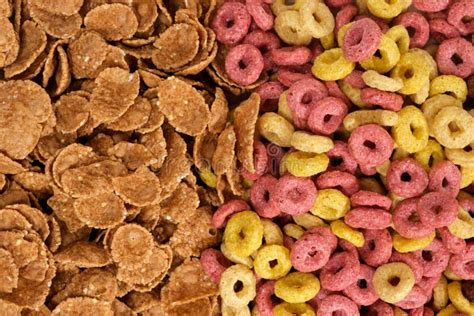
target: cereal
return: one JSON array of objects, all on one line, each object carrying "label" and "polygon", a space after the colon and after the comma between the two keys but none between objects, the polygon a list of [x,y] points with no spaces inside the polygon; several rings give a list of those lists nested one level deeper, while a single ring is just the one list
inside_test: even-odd
[{"label": "cereal", "polygon": [[348,197],[338,190],[334,189],[322,189],[324,190],[319,190],[314,203],[310,210],[312,214],[326,220],[335,220],[341,218],[349,211],[350,207],[350,202]]},{"label": "cereal", "polygon": [[322,316],[329,316],[336,312],[341,312],[345,313],[349,315],[359,315],[357,304],[350,299],[342,295],[334,294],[333,295],[329,295],[322,299],[321,303],[319,305],[318,313]]},{"label": "cereal", "polygon": [[250,15],[252,16],[253,20],[258,27],[263,30],[266,31],[270,30],[273,26],[273,16],[270,7],[267,3],[263,3],[263,1],[254,0],[250,1],[246,1],[246,7]]},{"label": "cereal", "polygon": [[267,112],[261,116],[258,120],[257,125],[259,133],[264,137],[273,143],[279,146],[284,147],[289,147],[291,143],[292,136],[294,132],[294,128],[292,124],[284,118],[284,117],[272,112]]},{"label": "cereal", "polygon": [[346,195],[350,196],[358,191],[359,191],[359,185],[356,177],[349,173],[336,170],[332,171],[328,171],[319,176],[316,180],[316,184],[319,189],[336,188],[340,188],[342,192]]},{"label": "cereal", "polygon": [[376,229],[383,229],[387,228],[390,224],[391,220],[391,215],[387,212],[381,209],[371,208],[358,207],[351,210],[345,215],[344,220],[346,224],[353,228]]},{"label": "cereal", "polygon": [[[472,74],[472,68],[474,64],[474,61],[472,53],[473,49],[472,44],[466,40],[462,38],[458,37],[458,38],[447,39],[441,43],[437,51],[436,58],[437,63],[441,73],[447,75],[453,75],[465,78]],[[456,55],[460,59],[460,63],[454,63],[452,59]]]},{"label": "cereal", "polygon": [[345,33],[342,47],[345,57],[352,62],[358,62],[366,59],[372,56],[378,48],[380,44],[382,36],[380,29],[372,19],[364,18],[353,23]]},{"label": "cereal", "polygon": [[[240,307],[246,305],[255,297],[256,293],[256,289],[255,278],[251,271],[246,267],[242,265],[235,265],[230,267],[222,274],[221,279],[219,284],[219,288],[222,300],[228,305],[234,307]],[[238,281],[242,286],[242,290],[235,292],[234,288]]]},{"label": "cereal", "polygon": [[[408,265],[401,263],[388,263],[383,265],[382,265],[375,270],[373,278],[373,284],[376,292],[383,301],[390,303],[397,303],[405,298],[413,288],[415,282],[413,273]],[[399,280],[395,285],[391,285],[394,279]]]},{"label": "cereal", "polygon": [[[255,273],[260,277],[265,279],[272,280],[279,279],[287,275],[291,268],[290,251],[286,247],[279,245],[266,245],[259,249],[255,257],[254,261],[254,265]],[[277,261],[274,265],[269,263]]]},{"label": "cereal", "polygon": [[329,158],[324,154],[315,154],[307,153],[299,151],[295,151],[288,154],[287,155],[283,164],[287,168],[288,172],[297,177],[307,177],[315,175],[323,172],[327,169],[329,162]]},{"label": "cereal", "polygon": [[245,5],[238,2],[225,2],[219,9],[211,23],[212,28],[216,33],[216,37],[219,42],[229,45],[235,44],[239,41],[246,35],[251,23],[251,16],[247,11]]},{"label": "cereal", "polygon": [[335,26],[335,20],[333,15],[327,6],[323,3],[316,1],[310,1],[301,6],[299,10],[300,18],[303,24],[303,29],[309,33],[316,38],[321,38],[330,34],[333,30]]},{"label": "cereal", "polygon": [[433,132],[436,139],[440,144],[448,148],[462,148],[468,146],[471,140],[472,132],[474,128],[472,122],[472,117],[464,110],[455,106],[448,106],[439,111],[434,118],[433,123]]},{"label": "cereal", "polygon": [[225,71],[231,80],[243,86],[249,85],[254,83],[259,79],[264,67],[264,62],[263,57],[259,50],[254,46],[250,44],[242,44],[233,47],[229,50],[225,60]]},{"label": "cereal", "polygon": [[460,1],[457,3],[453,3],[448,12],[447,20],[450,24],[454,26],[459,30],[461,34],[466,35],[472,32],[472,23],[468,21],[466,22],[463,20],[464,16],[472,14],[473,8],[472,4],[468,1]]},{"label": "cereal", "polygon": [[351,135],[348,142],[349,149],[353,157],[359,164],[363,164],[369,160],[371,166],[376,166],[382,164],[384,161],[389,159],[393,149],[393,141],[386,131],[382,128],[373,124],[369,124],[358,127],[354,130]]},{"label": "cereal", "polygon": [[353,245],[357,247],[361,247],[363,246],[365,242],[364,237],[362,233],[354,229],[353,229],[340,220],[336,220],[330,223],[331,230],[337,237],[347,241],[351,243]]},{"label": "cereal", "polygon": [[274,189],[278,182],[277,179],[270,175],[265,175],[258,178],[252,187],[250,191],[250,199],[255,210],[261,217],[268,218],[272,218],[277,216],[282,212],[277,205],[274,196]]},{"label": "cereal", "polygon": [[328,93],[326,87],[319,81],[315,79],[304,79],[294,83],[288,91],[287,102],[292,114],[292,117],[297,127],[304,127],[305,125],[311,110],[319,100],[327,97]]},{"label": "cereal", "polygon": [[271,192],[271,199],[278,209],[279,209],[284,213],[291,215],[296,215],[308,212],[315,202],[317,193],[316,187],[310,179],[300,178],[290,175],[283,175],[277,182]]},{"label": "cereal", "polygon": [[[123,39],[131,38],[138,29],[138,20],[132,9],[128,6],[116,3],[117,4],[104,4],[88,12],[84,20],[84,24],[87,29],[93,30],[103,35],[105,39],[115,41]],[[116,20],[119,16],[122,17],[120,21]]]},{"label": "cereal", "polygon": [[[256,213],[249,211],[245,211],[235,214],[230,218],[226,227],[223,238],[224,242],[231,252],[243,257],[249,256],[251,254],[261,246],[263,234],[263,227]],[[241,235],[243,230],[243,237]]]},{"label": "cereal", "polygon": [[321,80],[331,81],[338,80],[342,79],[351,73],[355,69],[355,64],[344,57],[343,50],[339,48],[334,48],[324,52],[315,59],[312,69],[314,76]]},{"label": "cereal", "polygon": [[373,70],[367,70],[361,75],[366,85],[370,87],[375,88],[382,91],[395,92],[399,90],[403,87],[403,83],[401,79],[397,78],[394,79],[380,74]]},{"label": "cereal", "polygon": [[[200,134],[206,126],[210,116],[210,113],[208,107],[203,98],[194,88],[175,77],[170,77],[159,86],[158,94],[159,102],[159,109],[169,121],[171,125],[175,127],[178,131],[194,136]],[[178,99],[175,98],[178,90],[183,97]],[[192,118],[196,116],[203,118],[197,122],[197,121]],[[184,115],[185,112],[189,114]]]},{"label": "cereal", "polygon": [[430,96],[432,96],[445,93],[454,95],[458,99],[463,103],[466,99],[468,91],[466,83],[459,77],[451,75],[442,75],[433,79],[430,84]]},{"label": "cereal", "polygon": [[312,106],[310,111],[307,117],[307,123],[310,130],[314,133],[324,135],[329,135],[333,133],[338,129],[347,113],[348,110],[346,105],[341,99],[333,97],[327,97],[318,101]]},{"label": "cereal", "polygon": [[377,105],[387,110],[395,111],[399,111],[403,104],[403,98],[399,95],[394,93],[371,88],[365,88],[361,90],[361,100],[368,104]]},{"label": "cereal", "polygon": [[375,267],[388,262],[392,254],[392,239],[389,232],[386,230],[364,230],[363,233],[365,242],[360,251],[360,255],[363,260],[369,265]]},{"label": "cereal", "polygon": [[422,166],[415,160],[411,158],[404,158],[406,159],[397,160],[391,163],[387,173],[387,186],[389,190],[398,195],[406,198],[418,196],[427,188],[429,180],[428,176]]},{"label": "cereal", "polygon": [[298,272],[293,272],[275,282],[274,291],[276,296],[282,299],[286,302],[291,303],[303,303],[307,301],[313,297],[319,292],[320,286],[319,280],[312,274],[308,273]]},{"label": "cereal", "polygon": [[[305,45],[309,44],[313,36],[312,35],[301,21],[301,17],[299,12],[294,10],[285,10],[277,15],[274,21],[274,28],[277,34],[281,40],[290,45]],[[310,5],[307,9],[311,9]]]},{"label": "cereal", "polygon": [[[410,198],[402,201],[398,203],[393,212],[393,220],[394,226],[397,232],[402,236],[406,238],[422,238],[430,235],[433,231],[434,226],[432,224],[429,220],[422,220],[421,208],[420,210],[417,205],[421,205],[420,199],[416,198]],[[428,213],[426,210],[424,214]]]},{"label": "cereal", "polygon": [[257,93],[252,93],[248,99],[240,103],[240,105],[235,109],[234,114],[235,115],[234,128],[236,134],[237,140],[236,154],[238,159],[249,172],[254,172],[255,170],[253,163],[253,145],[255,129],[259,110],[260,98]]}]

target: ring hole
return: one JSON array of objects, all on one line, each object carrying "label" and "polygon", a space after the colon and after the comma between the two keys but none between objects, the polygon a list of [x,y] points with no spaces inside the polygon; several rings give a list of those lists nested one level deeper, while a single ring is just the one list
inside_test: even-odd
[{"label": "ring hole", "polygon": [[243,286],[244,288],[242,281],[238,280],[234,285],[233,288],[235,293],[238,293],[243,290]]},{"label": "ring hole", "polygon": [[397,286],[400,282],[400,278],[395,276],[396,277],[392,277],[391,280],[390,278],[388,282],[393,286]]},{"label": "ring hole", "polygon": [[401,181],[406,182],[410,182],[412,180],[411,175],[407,172],[403,172],[400,177]]},{"label": "ring hole", "polygon": [[414,28],[409,26],[409,27],[406,28],[408,32],[410,38],[411,38],[416,34],[417,30]]},{"label": "ring hole", "polygon": [[312,99],[312,97],[310,93],[305,93],[302,98],[301,101],[301,103],[306,105],[311,103]]},{"label": "ring hole", "polygon": [[443,178],[442,183],[442,187],[445,188],[449,185],[449,181],[445,178]]},{"label": "ring hole", "polygon": [[424,261],[430,262],[434,259],[433,258],[432,252],[427,250],[423,250],[422,253],[422,257]]},{"label": "ring hole", "polygon": [[311,249],[311,250],[312,251],[308,252],[308,256],[313,257],[319,252],[315,249]]},{"label": "ring hole", "polygon": [[456,66],[463,63],[463,59],[457,54],[455,52],[451,58],[451,60]]},{"label": "ring hole", "polygon": [[435,214],[439,214],[441,213],[443,209],[441,205],[440,207],[439,205],[434,208],[434,212]]},{"label": "ring hole", "polygon": [[474,149],[470,146],[472,145],[469,145],[463,148],[464,151],[469,153],[470,152]]},{"label": "ring hole", "polygon": [[407,79],[409,79],[413,77],[414,75],[414,70],[411,68],[407,69],[404,73],[404,77]]},{"label": "ring hole", "polygon": [[373,142],[369,140],[365,140],[363,144],[366,147],[372,150],[374,150],[376,148],[376,144]]},{"label": "ring hole", "polygon": [[279,260],[275,259],[268,262],[270,268],[273,268],[278,265],[278,261]]},{"label": "ring hole", "polygon": [[332,119],[332,115],[330,114],[326,114],[324,117],[323,121],[326,123],[327,123]]},{"label": "ring hole", "polygon": [[460,20],[464,23],[468,23],[474,20],[474,17],[469,16],[465,16]]},{"label": "ring hole", "polygon": [[379,49],[374,53],[374,55],[372,56],[382,59],[380,58],[384,58],[383,57]]},{"label": "ring hole", "polygon": [[243,230],[240,230],[239,232],[239,236],[241,239],[245,239],[245,235],[246,236]]},{"label": "ring hole", "polygon": [[474,281],[470,280],[464,280],[462,283],[462,292],[464,296],[465,297],[470,301],[474,301]]},{"label": "ring hole", "polygon": [[357,286],[362,289],[368,288],[367,287],[368,285],[366,280],[364,279],[359,279],[357,282]]},{"label": "ring hole", "polygon": [[214,228],[210,228],[208,232],[210,235],[215,236],[217,234],[217,230]]},{"label": "ring hole", "polygon": [[288,6],[294,5],[296,1],[297,0],[284,0],[284,4]]},{"label": "ring hole", "polygon": [[448,127],[451,133],[456,133],[460,131],[461,131],[461,129],[457,123],[456,121],[453,121],[448,124]]},{"label": "ring hole", "polygon": [[234,20],[230,19],[232,20],[227,20],[225,24],[225,27],[228,28],[232,28],[235,24]]},{"label": "ring hole", "polygon": [[415,223],[420,222],[420,219],[418,213],[415,211],[413,211],[408,218],[409,221]]},{"label": "ring hole", "polygon": [[433,155],[430,155],[429,159],[428,164],[430,167],[433,166],[434,162],[434,158],[435,159]]},{"label": "ring hole", "polygon": [[330,160],[330,162],[331,166],[335,166],[333,167],[339,166],[343,163],[343,159],[340,157],[335,157]]},{"label": "ring hole", "polygon": [[264,201],[268,202],[270,198],[270,193],[269,191],[265,191],[263,194],[263,197]]},{"label": "ring hole", "polygon": [[238,64],[240,69],[244,70],[245,69],[249,66],[247,64],[244,60],[240,60]]},{"label": "ring hole", "polygon": [[368,244],[369,251],[370,249],[371,251],[375,250],[376,246],[376,245],[374,240],[370,240]]}]

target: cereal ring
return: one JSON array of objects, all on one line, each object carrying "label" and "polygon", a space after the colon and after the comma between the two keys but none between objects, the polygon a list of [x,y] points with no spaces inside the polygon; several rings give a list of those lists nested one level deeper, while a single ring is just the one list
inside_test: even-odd
[{"label": "cereal ring", "polygon": [[403,237],[399,234],[395,232],[392,237],[393,243],[393,248],[397,251],[401,253],[413,252],[424,248],[428,246],[432,242],[436,235],[433,230],[433,233],[424,238],[416,239],[408,239]]},{"label": "cereal ring", "polygon": [[224,2],[217,11],[211,23],[211,26],[215,33],[218,41],[226,45],[234,45],[243,39],[248,32],[252,19],[245,6],[245,5],[239,2]]},{"label": "cereal ring", "polygon": [[367,6],[370,12],[377,17],[388,19],[394,18],[400,14],[405,7],[405,1],[401,0],[397,0],[388,2],[388,3],[384,0],[367,0]]},{"label": "cereal ring", "polygon": [[310,273],[298,272],[293,272],[289,274],[276,281],[275,284],[274,290],[277,297],[289,303],[303,303],[309,300],[315,296],[319,292],[320,288],[320,283],[316,276]]},{"label": "cereal ring", "polygon": [[[474,65],[474,48],[472,44],[463,38],[459,37],[457,38],[447,39],[439,45],[436,56],[436,60],[441,73],[447,75],[455,75],[462,78],[466,78],[473,73]],[[456,62],[452,61],[456,59]]]},{"label": "cereal ring", "polygon": [[463,103],[466,100],[468,92],[467,84],[463,79],[456,76],[450,75],[442,75],[433,79],[430,84],[430,91],[429,93],[430,97],[436,95],[445,93],[446,94],[451,94]]},{"label": "cereal ring", "polygon": [[200,260],[201,265],[203,269],[210,279],[215,283],[219,283],[222,273],[233,264],[219,251],[211,248],[205,250],[201,253]]},{"label": "cereal ring", "polygon": [[289,223],[290,224],[286,224],[283,228],[283,232],[286,233],[284,234],[295,239],[299,239],[305,232],[305,230],[297,224]]},{"label": "cereal ring", "polygon": [[398,122],[399,118],[396,112],[377,109],[379,110],[359,110],[349,113],[344,119],[343,123],[346,130],[350,132],[362,125],[371,124],[377,124],[383,126],[394,126]]},{"label": "cereal ring", "polygon": [[353,228],[374,229],[384,229],[390,226],[391,221],[392,217],[390,213],[383,210],[383,209],[364,207],[359,207],[353,209],[346,214],[344,218],[344,222],[349,226]]},{"label": "cereal ring", "polygon": [[367,264],[373,267],[376,267],[380,265],[388,262],[392,254],[392,239],[388,230],[384,229],[385,230],[362,230],[364,236],[365,242],[363,246],[359,249],[359,253],[361,257],[365,262]]},{"label": "cereal ring", "polygon": [[425,84],[429,79],[430,68],[426,57],[417,52],[412,49],[405,53],[401,55],[399,60],[395,67],[391,71],[390,76],[393,78],[400,78],[403,82],[403,88],[398,92],[407,95],[414,94],[421,90]]},{"label": "cereal ring", "polygon": [[[386,110],[398,111],[402,108],[404,100],[402,96],[395,93],[391,92],[384,91],[372,88],[365,88],[361,90],[361,100],[368,104],[377,105]],[[397,80],[396,78],[392,80]]]},{"label": "cereal ring", "polygon": [[359,88],[357,89],[362,89],[366,87],[366,85],[362,77],[362,74],[363,72],[359,70],[353,70],[349,75],[344,78],[343,77],[343,81],[354,87]]},{"label": "cereal ring", "polygon": [[392,129],[392,136],[399,147],[409,153],[413,153],[421,150],[427,146],[429,135],[429,129],[428,124],[422,112],[416,106],[406,106],[398,112],[398,121]]},{"label": "cereal ring", "polygon": [[393,304],[401,301],[407,297],[415,285],[415,280],[414,275],[411,269],[407,264],[398,262],[384,264],[378,267],[374,273],[373,278],[373,285],[376,292],[383,301]]},{"label": "cereal ring", "polygon": [[350,196],[358,191],[359,191],[359,185],[356,177],[348,172],[344,172],[336,170],[332,171],[327,171],[319,176],[316,181],[316,184],[319,189],[336,188],[340,188],[345,195]]},{"label": "cereal ring", "polygon": [[321,219],[320,218],[309,213],[304,213],[306,214],[303,214],[292,216],[293,219],[296,224],[306,229],[310,229],[316,227],[327,227],[327,224]]},{"label": "cereal ring", "polygon": [[254,181],[256,180],[266,172],[269,158],[267,153],[267,149],[263,143],[259,141],[254,141],[254,168],[256,170],[252,173],[248,171],[245,167],[242,167],[241,172],[242,176],[246,179]]},{"label": "cereal ring", "polygon": [[395,19],[395,23],[399,25],[403,25],[405,28],[414,30],[414,34],[410,38],[410,48],[415,48],[413,47],[422,48],[425,46],[428,41],[430,33],[430,27],[428,22],[425,17],[421,14],[416,12],[406,12],[399,16]]},{"label": "cereal ring", "polygon": [[293,119],[298,127],[305,127],[308,116],[313,106],[320,100],[328,96],[328,92],[325,86],[319,81],[315,79],[303,79],[293,84],[288,91],[287,101],[288,105],[291,110]]},{"label": "cereal ring", "polygon": [[444,245],[449,252],[454,254],[458,254],[462,252],[465,248],[466,246],[466,241],[454,235],[450,232],[448,228],[444,227],[438,229],[438,231]]},{"label": "cereal ring", "polygon": [[225,70],[230,79],[239,84],[244,86],[249,85],[257,81],[263,71],[264,61],[262,54],[256,47],[250,44],[240,44],[229,49],[229,50],[225,59]]},{"label": "cereal ring", "polygon": [[440,43],[447,39],[451,38],[455,38],[460,36],[460,32],[453,26],[450,24],[444,19],[443,19],[437,18],[439,19],[433,19],[429,20],[430,32],[432,38],[439,43]]},{"label": "cereal ring", "polygon": [[260,113],[277,111],[278,105],[279,98],[285,89],[281,83],[277,81],[270,81],[263,84],[256,88],[255,92],[259,93],[260,99]]},{"label": "cereal ring", "polygon": [[[374,315],[398,316],[398,314],[394,313],[394,311],[390,305],[381,300],[379,300],[373,304],[369,307],[369,313],[374,313]],[[401,315],[406,316],[406,312]]]},{"label": "cereal ring", "polygon": [[319,231],[325,234],[307,233],[295,242],[291,249],[291,261],[294,268],[299,271],[304,272],[313,272],[322,268],[328,261],[332,251],[337,246],[337,239],[328,228],[318,227]]},{"label": "cereal ring", "polygon": [[330,160],[330,164],[329,165],[328,170],[336,170],[348,172],[354,174],[357,167],[357,163],[351,154],[346,143],[341,141],[334,141],[334,147],[330,151],[326,153]]},{"label": "cereal ring", "polygon": [[361,90],[348,84],[342,80],[342,81],[337,82],[340,88],[350,101],[351,102],[357,106],[361,108],[367,108],[371,106],[367,104],[361,100],[360,96]]},{"label": "cereal ring", "polygon": [[399,90],[403,87],[403,83],[401,79],[397,78],[394,79],[384,75],[380,74],[376,71],[372,70],[367,70],[362,74],[362,78],[367,86],[378,89],[378,90],[391,92],[395,92]]},{"label": "cereal ring", "polygon": [[390,28],[385,34],[385,36],[386,36],[394,41],[399,49],[399,53],[404,54],[402,53],[406,53],[409,49],[410,41],[410,37],[408,32],[406,28],[402,25],[395,25]]},{"label": "cereal ring", "polygon": [[273,13],[277,16],[284,11],[288,11],[293,10],[291,11],[297,10],[297,7],[301,6],[302,2],[301,0],[298,0],[293,3],[287,3],[286,1],[282,0],[274,0],[270,3]]},{"label": "cereal ring", "polygon": [[406,238],[422,238],[427,236],[432,233],[434,228],[432,224],[421,220],[421,213],[417,206],[419,202],[419,198],[411,198],[402,201],[398,203],[393,212],[393,221],[395,229],[400,235]]},{"label": "cereal ring", "polygon": [[312,53],[310,49],[301,45],[300,47],[288,47],[273,49],[271,52],[271,57],[275,64],[281,66],[294,66],[303,65],[311,61]]},{"label": "cereal ring", "polygon": [[353,229],[347,225],[341,220],[336,220],[332,222],[331,222],[330,226],[331,230],[337,237],[345,240],[357,247],[361,247],[363,246],[365,241],[362,233],[358,231]]},{"label": "cereal ring", "polygon": [[290,87],[298,81],[305,79],[312,79],[313,77],[311,71],[311,64],[310,63],[304,65],[298,66],[283,66],[278,68],[277,73],[277,80],[287,87]]},{"label": "cereal ring", "polygon": [[401,197],[409,198],[417,196],[424,192],[428,185],[429,179],[427,173],[417,161],[411,158],[404,158],[404,159],[393,161],[388,170],[386,178],[387,186],[388,190]]},{"label": "cereal ring", "polygon": [[300,18],[300,12],[293,10],[288,10],[278,13],[274,21],[274,28],[276,32],[282,41],[289,45],[302,45],[306,46],[311,42],[312,36],[310,32],[305,28]]},{"label": "cereal ring", "polygon": [[455,198],[448,195],[448,194],[441,192],[430,192],[425,194],[419,199],[417,207],[419,218],[422,223],[431,227],[438,228],[450,225],[456,218],[458,213],[458,204]]},{"label": "cereal ring", "polygon": [[450,8],[449,8],[447,20],[450,24],[454,26],[460,31],[462,35],[466,35],[470,34],[474,32],[474,23],[471,21],[464,21],[464,17],[468,16],[472,17],[474,14],[474,6],[472,2],[468,0],[462,0],[452,4]]},{"label": "cereal ring", "polygon": [[415,7],[417,9],[424,12],[437,12],[441,11],[445,9],[449,6],[450,2],[450,0],[433,0],[428,2],[424,0],[413,0],[413,4]]},{"label": "cereal ring", "polygon": [[472,141],[472,135],[474,135],[474,118],[466,111],[455,106],[449,106],[440,110],[436,115],[433,121],[433,133],[437,141],[442,145],[448,148],[463,148],[469,145]]},{"label": "cereal ring", "polygon": [[372,207],[381,208],[386,210],[390,210],[392,202],[389,197],[383,195],[375,192],[361,190],[351,196],[350,199],[352,207]]},{"label": "cereal ring", "polygon": [[338,129],[347,113],[348,110],[346,105],[341,99],[333,97],[326,97],[322,99],[317,101],[312,105],[309,113],[307,117],[307,124],[310,130],[314,133],[324,135],[329,135],[333,133]]},{"label": "cereal ring", "polygon": [[414,309],[424,305],[428,300],[428,298],[425,294],[424,290],[419,286],[417,285],[416,284],[404,299],[400,301],[395,303],[395,305],[401,308],[406,309]]},{"label": "cereal ring", "polygon": [[347,252],[343,252],[332,255],[328,262],[322,269],[320,274],[321,286],[326,289],[332,291],[340,291],[349,286],[356,281],[360,271],[360,266],[358,258]]},{"label": "cereal ring", "polygon": [[424,271],[423,262],[420,257],[417,256],[413,253],[400,253],[396,251],[394,251],[389,261],[390,262],[402,262],[410,266],[415,278],[415,283],[419,283],[422,279]]},{"label": "cereal ring", "polygon": [[[255,276],[249,268],[241,264],[237,264],[230,267],[222,273],[221,279],[219,283],[219,290],[222,301],[227,305],[233,307],[238,308],[246,305],[256,297],[256,283]],[[236,287],[237,283],[241,285],[238,292],[236,292]]]},{"label": "cereal ring", "polygon": [[274,188],[277,184],[278,180],[272,176],[267,174],[257,179],[253,185],[250,191],[250,198],[252,205],[257,213],[262,217],[267,218],[272,218],[278,216],[281,212],[274,200],[273,196]]},{"label": "cereal ring", "polygon": [[474,302],[471,302],[463,293],[462,287],[460,282],[456,281],[454,281],[449,284],[447,288],[448,290],[448,294],[449,298],[452,303],[456,308],[458,310],[469,315],[470,315],[474,314]]},{"label": "cereal ring", "polygon": [[218,208],[213,215],[212,220],[212,225],[217,228],[221,228],[225,227],[228,217],[235,213],[245,210],[250,209],[249,205],[244,201],[240,200],[229,200]]},{"label": "cereal ring", "polygon": [[376,166],[381,164],[390,158],[393,148],[393,143],[392,139],[386,130],[379,126],[374,124],[367,124],[369,125],[364,125],[357,128],[352,132],[348,141],[348,145],[350,152],[356,161],[360,164],[366,164],[370,161],[369,166]]},{"label": "cereal ring", "polygon": [[350,201],[348,197],[344,195],[341,191],[334,189],[323,189],[318,191],[318,194],[314,203],[310,210],[311,213],[325,220],[335,220],[341,218],[349,211],[350,207]]},{"label": "cereal ring", "polygon": [[445,276],[443,275],[442,274],[439,280],[433,289],[433,308],[437,311],[438,311],[447,306],[449,298],[448,299],[447,286],[447,280]]},{"label": "cereal ring", "polygon": [[444,160],[445,158],[444,152],[440,144],[435,141],[429,138],[427,146],[420,151],[416,152],[414,156],[417,161],[423,166],[425,170],[429,170],[437,163]]},{"label": "cereal ring", "polygon": [[274,289],[275,281],[265,281],[265,283],[261,284],[257,289],[256,297],[255,301],[257,309],[261,316],[273,316],[273,312],[274,304],[272,300],[272,295],[274,295]]},{"label": "cereal ring", "polygon": [[[275,66],[271,58],[270,59],[270,54],[271,50],[281,47],[281,42],[277,35],[273,33],[269,32],[265,32],[261,30],[255,30],[246,35],[243,41],[243,44],[249,44],[253,45],[258,48],[264,58],[264,71],[269,71],[275,68]],[[262,111],[262,105],[261,108]]]},{"label": "cereal ring", "polygon": [[342,79],[348,75],[353,71],[355,67],[355,63],[348,60],[344,57],[343,52],[341,48],[333,48],[325,51],[315,59],[312,69],[312,72],[314,76],[321,80],[329,81],[333,81]]},{"label": "cereal ring", "polygon": [[434,164],[429,173],[429,182],[428,189],[431,191],[442,192],[450,196],[455,197],[458,195],[460,186],[461,178],[461,173],[457,167],[451,162],[446,160],[442,160]]},{"label": "cereal ring", "polygon": [[451,106],[455,106],[461,108],[462,108],[462,102],[453,97],[448,95],[441,94],[430,98],[425,101],[422,106],[422,110],[425,117],[428,123],[430,131],[430,136],[434,136],[433,130],[433,121],[436,116],[439,112],[439,111],[445,107]]},{"label": "cereal ring", "polygon": [[323,2],[315,1],[306,1],[299,10],[300,18],[303,24],[303,28],[315,38],[321,38],[333,32],[335,25],[335,20],[333,15],[330,10]]},{"label": "cereal ring", "polygon": [[309,153],[325,153],[332,149],[334,145],[332,139],[326,136],[315,135],[307,132],[301,131],[297,131],[293,133],[290,142],[293,148],[297,150]]},{"label": "cereal ring", "polygon": [[344,55],[349,61],[358,62],[366,59],[372,56],[378,50],[382,37],[382,33],[377,24],[371,18],[363,18],[351,24],[353,25],[346,31],[343,41],[342,50],[343,48]]},{"label": "cereal ring", "polygon": [[272,143],[278,146],[283,147],[291,147],[291,138],[294,132],[294,128],[292,124],[283,117],[275,113],[271,112],[266,112],[258,119],[257,123],[257,127],[260,134]]},{"label": "cereal ring", "polygon": [[262,278],[270,280],[278,279],[287,275],[291,268],[292,267],[290,259],[290,251],[286,247],[278,245],[267,245],[260,248],[257,253],[254,260],[254,270],[256,274]]},{"label": "cereal ring", "polygon": [[349,23],[356,16],[358,12],[358,7],[352,4],[348,4],[343,7],[337,12],[335,20],[335,27],[334,31],[337,33],[340,28],[344,25]]},{"label": "cereal ring", "polygon": [[269,245],[282,245],[283,243],[283,234],[279,226],[275,223],[270,220],[262,218],[261,221],[264,227],[264,234],[263,236],[264,240],[264,244]]},{"label": "cereal ring", "polygon": [[276,316],[297,315],[301,315],[314,316],[316,315],[313,308],[310,305],[303,303],[292,304],[285,302],[279,304],[273,309],[272,314],[272,315]]},{"label": "cereal ring", "polygon": [[348,107],[350,105],[350,101],[349,99],[339,87],[336,81],[325,81],[324,83],[326,87],[328,90],[329,96],[341,99]]},{"label": "cereal ring", "polygon": [[317,154],[307,153],[299,151],[295,151],[288,154],[285,163],[287,170],[293,175],[297,177],[308,177],[316,175],[323,172],[327,169],[329,162],[329,158],[324,154]]},{"label": "cereal ring", "polygon": [[235,253],[237,256],[244,257],[248,256],[261,247],[263,235],[263,226],[257,214],[251,211],[243,211],[232,215],[226,226],[223,237],[224,243],[231,253]]},{"label": "cereal ring", "polygon": [[361,264],[359,274],[356,282],[344,289],[343,288],[343,293],[357,304],[366,306],[371,305],[377,301],[378,297],[373,286],[372,281],[374,270],[373,268],[365,264]]},{"label": "cereal ring", "polygon": [[427,247],[422,250],[417,251],[415,254],[417,256],[423,261],[423,277],[439,277],[443,271],[447,268],[449,261],[450,255],[448,251],[444,246],[442,242],[438,239],[434,239]]},{"label": "cereal ring", "polygon": [[293,215],[303,214],[309,211],[315,202],[317,191],[315,184],[310,178],[301,178],[290,175],[285,175],[280,178],[272,189],[271,200],[275,203],[276,207],[286,214]]},{"label": "cereal ring", "polygon": [[330,295],[321,300],[318,310],[318,316],[331,316],[337,313],[341,313],[341,315],[345,315],[358,316],[360,315],[358,307],[356,303],[342,295],[338,295]]},{"label": "cereal ring", "polygon": [[273,26],[273,17],[272,12],[269,5],[265,3],[261,0],[246,0],[245,2],[248,13],[252,16],[254,22],[261,30],[266,31],[271,30]]}]

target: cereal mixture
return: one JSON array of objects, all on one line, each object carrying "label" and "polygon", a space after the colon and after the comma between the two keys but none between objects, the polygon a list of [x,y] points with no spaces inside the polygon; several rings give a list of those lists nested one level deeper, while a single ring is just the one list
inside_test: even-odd
[{"label": "cereal mixture", "polygon": [[0,315],[239,316],[337,316],[375,315],[380,316],[474,316],[474,0],[0,0]]}]

